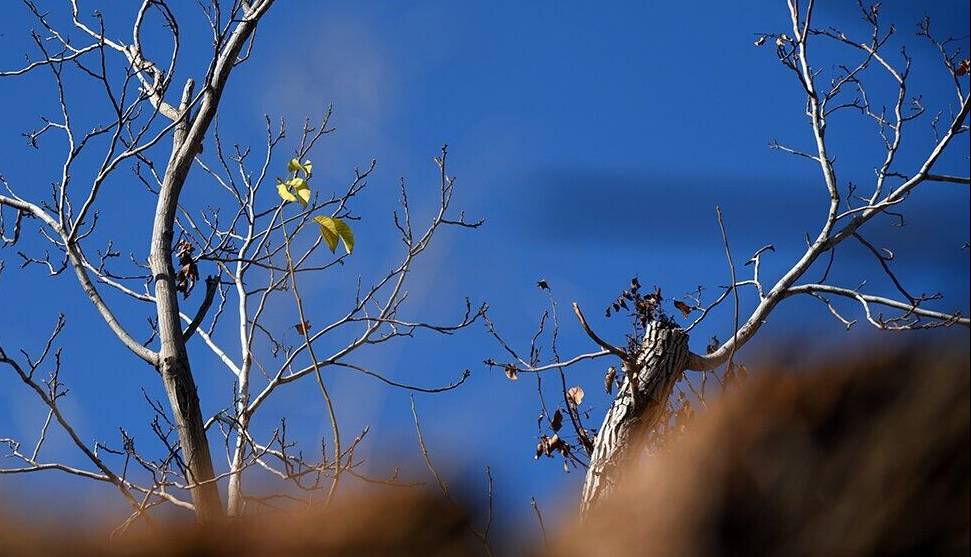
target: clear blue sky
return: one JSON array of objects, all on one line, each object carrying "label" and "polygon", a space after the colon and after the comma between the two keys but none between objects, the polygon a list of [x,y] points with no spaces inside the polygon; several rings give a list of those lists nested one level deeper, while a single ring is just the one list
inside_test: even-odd
[{"label": "clear blue sky", "polygon": [[[369,191],[356,206],[359,249],[344,268],[306,287],[312,321],[323,323],[338,312],[333,301],[352,296],[355,278],[392,264],[400,246],[390,221],[400,176],[407,177],[414,202],[427,213],[437,194],[435,157],[442,142],[450,145],[450,173],[458,177],[455,206],[488,223],[477,231],[445,230],[415,269],[407,317],[457,317],[465,296],[490,303],[492,317],[505,336],[524,349],[547,300],[534,281],[547,278],[564,313],[560,352],[571,355],[592,348],[567,316],[570,301],[578,301],[608,337],[621,338],[621,324],[602,320],[600,312],[633,275],[673,296],[729,281],[713,207],[721,204],[737,261],[770,242],[778,251],[766,258],[763,273],[774,279],[802,252],[804,233],[818,230],[826,195],[816,165],[766,148],[772,138],[808,150],[812,144],[799,85],[768,47],[754,48],[755,32],[785,32],[789,20],[784,1],[768,2],[394,2],[280,1],[260,27],[255,54],[233,75],[218,120],[225,142],[260,147],[264,114],[287,117],[292,129],[334,103],[336,131],[314,153],[316,188],[341,188],[356,167],[379,161]],[[424,336],[373,350],[362,360],[401,380],[430,385],[447,382],[468,367],[473,378],[458,392],[417,398],[432,455],[455,475],[467,474],[481,492],[484,465],[493,467],[500,521],[530,521],[529,497],[535,495],[551,517],[570,507],[583,475],[563,472],[558,461],[533,462],[538,404],[532,380],[511,382],[480,363],[501,350],[478,326],[455,337]],[[0,338],[5,348],[39,349],[59,310],[67,313],[64,380],[72,391],[62,406],[86,439],[116,441],[121,424],[149,443],[141,387],[162,398],[156,376],[120,346],[85,300],[71,274],[49,280],[39,268],[20,269],[16,249],[42,255],[44,247],[30,222],[21,246],[0,251],[8,267],[0,276]],[[906,204],[908,227],[895,230],[887,220],[874,222],[870,240],[895,250],[901,277],[918,292],[944,292],[942,309],[968,311],[968,189],[951,184],[925,184]],[[48,74],[0,80],[0,171],[22,196],[39,200],[57,175],[62,143],[53,139],[30,151],[20,135],[57,110]],[[386,474],[393,462],[418,458],[407,395],[339,369],[330,376],[346,436],[369,424],[373,431],[363,450],[373,474]],[[952,86],[931,46],[912,34],[924,12],[932,16],[938,33],[968,38],[968,4],[964,1],[916,2],[893,0],[882,11],[914,58],[911,92],[922,96],[929,113],[954,108]],[[864,328],[846,334],[818,302],[791,300],[771,317],[771,326],[741,353],[743,360],[793,337],[821,353],[845,342],[872,338]],[[101,234],[91,247],[111,236],[121,250],[147,256],[152,198],[138,183],[115,179],[103,196]],[[882,152],[875,127],[849,114],[833,120],[829,130],[841,180],[869,184]],[[120,511],[122,502],[111,488],[52,474],[0,479],[0,498],[43,486],[32,506],[58,500],[64,509],[99,500]],[[261,417],[266,429],[285,411],[309,450],[326,428],[314,384],[307,382],[289,389]],[[0,369],[0,434],[30,441],[45,412],[11,374]],[[231,404],[231,377],[196,339],[190,349],[206,415]],[[30,51],[28,13],[13,2],[3,7],[1,67],[11,69]],[[874,261],[853,246],[840,253],[833,282],[853,286],[870,277],[873,293],[889,292]],[[852,1],[820,1],[815,20],[861,35],[865,32]],[[595,428],[607,401],[601,390],[603,362],[571,370],[570,381],[585,386]],[[207,40],[194,2],[174,2],[185,33],[184,65],[195,65],[189,44],[205,52]],[[927,117],[914,124],[899,168],[910,171],[933,139]],[[109,295],[123,321],[141,334],[150,308]],[[968,175],[966,134],[940,166],[939,172]],[[702,350],[710,334],[729,336],[730,315],[724,311],[693,337],[694,350]],[[215,188],[196,170],[187,185],[188,201],[202,207]],[[824,71],[858,58],[856,52],[819,48],[817,62]],[[47,458],[81,462],[62,436],[52,437]],[[121,38],[131,14],[118,3],[103,10]],[[79,79],[74,109],[83,113],[98,92]],[[274,320],[282,328],[297,321],[281,306]],[[48,2],[51,13],[65,10],[61,2]],[[408,474],[429,479],[420,468]]]}]

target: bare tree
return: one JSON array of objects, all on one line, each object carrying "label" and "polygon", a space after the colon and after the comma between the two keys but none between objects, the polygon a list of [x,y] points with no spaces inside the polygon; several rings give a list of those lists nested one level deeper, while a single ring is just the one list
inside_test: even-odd
[{"label": "bare tree", "polygon": [[[329,108],[318,123],[305,122],[283,163],[277,162],[287,136],[286,124],[266,118],[264,150],[258,154],[237,145],[227,149],[213,123],[231,73],[251,56],[256,28],[274,4],[273,0],[202,1],[198,6],[210,29],[213,51],[198,82],[186,78],[178,102],[171,103],[171,88],[180,60],[203,55],[203,45],[184,46],[176,11],[165,0],[145,0],[137,5],[127,42],[107,30],[101,13],[82,14],[78,0],[70,0],[70,29],[60,29],[30,0],[24,3],[39,25],[32,35],[38,54],[19,69],[0,73],[3,78],[44,71],[51,75],[60,113],[24,136],[38,149],[50,134],[63,134],[67,147],[58,179],[45,202],[40,184],[7,184],[0,198],[0,230],[6,248],[21,242],[28,221],[56,255],[39,256],[20,250],[21,266],[59,275],[70,267],[82,289],[118,340],[159,375],[168,398],[168,407],[146,395],[159,447],[154,458],[123,428],[120,447],[99,443],[89,447],[58,403],[68,393],[61,378],[62,352],[55,346],[67,323],[62,314],[39,353],[11,353],[0,343],[0,360],[45,404],[49,415],[28,452],[17,439],[0,439],[18,465],[0,469],[0,475],[56,470],[115,485],[132,508],[126,527],[157,505],[168,503],[193,511],[202,524],[243,513],[247,505],[272,506],[294,499],[309,500],[322,491],[330,500],[344,475],[370,481],[393,482],[365,477],[354,454],[368,429],[349,441],[343,434],[322,370],[344,368],[404,390],[434,393],[455,389],[468,378],[468,370],[444,387],[422,387],[401,383],[354,361],[361,349],[426,331],[447,336],[474,323],[486,310],[467,301],[458,322],[444,325],[404,319],[399,313],[407,297],[407,279],[416,261],[441,227],[475,228],[479,225],[449,211],[456,182],[447,173],[445,146],[438,157],[438,209],[425,226],[413,226],[405,181],[400,186],[400,210],[393,215],[404,249],[399,262],[382,275],[358,282],[357,291],[330,307],[331,318],[307,310],[298,287],[299,278],[339,270],[355,248],[350,223],[361,219],[352,209],[353,202],[367,186],[376,162],[354,172],[347,186],[331,195],[314,191],[310,158],[319,139],[332,132]],[[264,403],[290,383],[315,378],[331,427],[329,450],[324,442],[318,459],[298,449],[288,436],[285,416],[268,438],[258,439],[252,426]],[[134,247],[126,262],[121,256],[119,231],[100,232],[97,219],[111,179],[143,186],[157,199],[149,249]],[[232,386],[226,409],[206,418],[201,409],[187,344],[194,339],[222,363]],[[52,422],[62,427],[93,469],[44,461],[42,449]],[[96,111],[72,102],[72,90],[79,82],[103,93],[105,119],[90,126],[84,118]],[[290,487],[260,497],[244,489],[244,472],[254,467],[274,475]],[[289,306],[301,341],[291,346],[284,333],[265,325],[269,307]],[[160,48],[157,40],[143,44],[148,25],[171,41],[165,65],[148,56]],[[151,311],[144,343],[118,316]],[[221,432],[226,458],[225,467],[214,464],[208,433]],[[236,333],[239,345],[232,348],[217,341],[219,330]],[[109,306],[104,289],[125,300],[125,309]],[[211,184],[185,186],[192,169]],[[201,271],[209,272],[201,299],[194,287]],[[228,484],[228,503],[223,508],[218,485]],[[89,246],[98,237],[107,238],[101,250]],[[194,310],[184,306],[192,293],[197,293]],[[80,158],[101,161],[92,171]],[[288,178],[272,180],[285,167]],[[69,79],[71,72],[87,81]]]},{"label": "bare tree", "polygon": [[[676,312],[666,313],[660,290],[644,291],[636,278],[606,311],[607,316],[628,311],[634,327],[623,344],[610,343],[595,332],[577,303],[571,306],[582,329],[598,348],[593,351],[561,359],[557,345],[559,326],[554,298],[530,344],[528,356],[521,355],[487,322],[489,329],[511,359],[488,359],[486,365],[501,367],[511,380],[524,373],[535,374],[546,431],[537,446],[537,456],[563,455],[565,465],[587,467],[581,502],[584,513],[610,492],[623,465],[679,428],[691,414],[691,400],[704,405],[705,384],[711,374],[728,383],[747,371],[734,361],[736,352],[754,337],[781,301],[804,294],[818,300],[847,328],[855,324],[836,300],[845,299],[858,305],[866,322],[880,330],[899,331],[970,324],[967,316],[931,308],[941,295],[913,295],[892,269],[893,252],[873,244],[864,234],[864,227],[880,215],[903,218],[897,211],[915,189],[928,181],[968,186],[971,177],[936,174],[935,166],[958,136],[968,131],[969,96],[967,81],[969,66],[952,39],[939,40],[932,34],[929,21],[922,22],[917,33],[939,51],[956,95],[956,107],[944,107],[930,122],[936,141],[916,168],[906,168],[899,161],[903,134],[926,112],[921,100],[907,92],[912,58],[901,48],[898,62],[885,52],[895,29],[881,26],[879,4],[859,6],[871,35],[861,41],[835,28],[817,28],[813,23],[814,1],[788,0],[791,31],[756,35],[755,46],[774,45],[779,60],[796,78],[805,96],[805,109],[814,147],[804,150],[773,142],[770,147],[816,163],[829,205],[815,238],[806,237],[806,251],[770,285],[761,273],[761,260],[775,249],[769,244],[756,251],[745,263],[752,271],[751,278],[739,278],[720,209],[716,210],[731,279],[716,299],[704,303],[700,291],[674,302]],[[875,166],[875,179],[868,190],[838,178],[836,156],[826,139],[830,118],[836,112],[854,112],[874,123],[886,150]],[[605,386],[609,394],[617,384],[616,394],[598,430],[589,429],[582,423],[582,388],[569,388],[564,370],[586,361],[610,357],[620,362],[606,371]],[[848,240],[862,245],[899,295],[891,297],[867,293],[862,286],[842,286],[829,280],[838,247]],[[712,338],[703,354],[689,350],[690,331],[730,297],[734,299],[733,328],[724,343]],[[823,63],[810,61],[810,45],[833,41],[858,57],[852,65],[838,64],[828,82],[821,78]],[[889,109],[882,108],[863,80],[875,73],[889,78],[895,86]],[[561,402],[553,407],[543,398],[542,375],[557,372]],[[755,309],[745,318],[740,315],[739,297],[743,288],[755,296]],[[548,362],[540,358],[544,329],[548,329],[552,351]],[[700,390],[691,382],[688,371],[702,373]],[[673,316],[680,312],[691,323],[682,328]],[[819,280],[806,279],[811,268],[822,272]],[[569,423],[573,436],[561,429]],[[544,279],[538,287],[550,291]]]}]

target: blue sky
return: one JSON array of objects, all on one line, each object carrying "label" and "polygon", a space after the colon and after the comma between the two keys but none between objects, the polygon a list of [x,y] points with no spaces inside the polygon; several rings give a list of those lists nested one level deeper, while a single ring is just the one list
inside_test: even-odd
[{"label": "blue sky", "polygon": [[[602,320],[600,310],[635,276],[673,297],[705,284],[712,293],[729,279],[713,207],[721,205],[737,262],[768,242],[778,250],[764,261],[763,276],[777,278],[801,252],[806,232],[816,233],[827,196],[815,164],[768,149],[770,139],[809,149],[812,143],[798,83],[767,47],[753,47],[756,32],[784,32],[789,21],[784,2],[619,2],[606,5],[575,2],[320,2],[280,1],[261,26],[253,58],[233,75],[217,122],[226,142],[260,147],[264,114],[289,119],[291,129],[333,104],[335,131],[314,152],[316,189],[338,189],[373,157],[379,164],[368,191],[356,206],[358,250],[344,268],[305,286],[312,320],[322,323],[337,312],[333,302],[353,294],[353,283],[393,263],[400,246],[390,221],[400,176],[406,177],[418,214],[428,215],[438,191],[433,156],[448,142],[451,173],[458,178],[455,206],[487,222],[477,231],[445,230],[414,271],[408,317],[457,317],[465,296],[488,303],[499,330],[524,350],[547,301],[534,282],[547,279],[564,315],[560,352],[572,355],[592,348],[568,317],[569,302],[578,301],[607,337],[622,338],[621,323]],[[458,392],[416,398],[432,453],[453,475],[470,477],[472,490],[482,490],[483,466],[492,465],[501,521],[530,521],[530,495],[553,516],[570,509],[583,475],[563,473],[558,461],[533,461],[538,403],[532,381],[510,382],[480,362],[502,354],[482,327],[451,337],[424,336],[375,349],[363,359],[393,377],[427,385],[447,382],[468,367],[473,378]],[[85,438],[115,441],[120,424],[148,436],[141,387],[161,398],[155,375],[120,346],[87,303],[71,275],[48,279],[39,268],[18,269],[16,250],[44,253],[31,222],[21,247],[0,251],[7,267],[0,276],[0,343],[37,350],[60,310],[67,314],[64,379],[72,391],[63,406]],[[873,222],[868,238],[896,251],[900,276],[918,292],[946,294],[940,309],[968,311],[968,190],[961,185],[925,183],[905,205],[908,227],[896,229],[886,220]],[[61,146],[55,139],[30,151],[20,134],[56,111],[48,74],[0,80],[0,173],[25,197],[39,198],[55,178]],[[406,395],[338,369],[331,378],[346,436],[372,425],[365,451],[374,474],[387,474],[392,462],[413,462],[418,456]],[[920,17],[929,14],[939,34],[968,38],[968,4],[960,1],[915,2],[893,0],[881,9],[915,60],[910,92],[922,95],[929,114],[954,108],[951,85],[932,47],[912,34]],[[899,336],[875,335],[861,326],[847,334],[817,301],[786,300],[760,335],[739,356],[745,359],[795,339],[821,354],[848,343],[898,342]],[[118,179],[103,196],[102,240],[112,236],[126,252],[147,253],[153,201],[141,186]],[[869,184],[882,149],[875,127],[850,114],[832,120],[829,133],[841,180]],[[33,503],[42,506],[57,496],[71,507],[95,500],[121,510],[120,500],[111,489],[53,475],[0,479],[0,495],[44,488]],[[288,413],[295,433],[310,443],[326,431],[314,384],[296,384],[263,412],[264,427],[272,427],[276,414]],[[30,439],[45,414],[18,382],[0,371],[0,435]],[[231,404],[232,383],[203,346],[190,347],[206,414]],[[874,262],[859,248],[841,250],[832,281],[852,286],[867,278],[873,293],[891,293]],[[30,51],[26,9],[5,5],[0,66],[11,69]],[[594,428],[608,399],[601,392],[603,361],[570,371],[570,381],[586,388]],[[819,2],[816,20],[862,36],[866,31],[852,2]],[[912,170],[933,140],[928,115],[912,125],[899,168]],[[175,3],[188,44],[205,52],[207,41],[193,2]],[[939,172],[968,175],[968,139],[964,135],[940,164]],[[730,336],[728,311],[717,314],[692,337],[694,350],[702,350],[710,335]],[[142,333],[149,308],[111,296],[123,321]],[[185,195],[199,206],[213,201],[213,186],[196,170]],[[825,71],[858,58],[852,51],[819,47],[817,64]],[[62,437],[54,437],[47,456],[77,462],[77,456]],[[75,104],[86,114],[97,92],[78,79]],[[131,14],[113,6],[102,10],[120,35]],[[281,329],[297,321],[281,306],[272,317]],[[874,74],[874,92],[890,102],[886,81]],[[182,63],[189,69],[203,63],[186,48]],[[428,479],[420,467],[408,473]]]}]

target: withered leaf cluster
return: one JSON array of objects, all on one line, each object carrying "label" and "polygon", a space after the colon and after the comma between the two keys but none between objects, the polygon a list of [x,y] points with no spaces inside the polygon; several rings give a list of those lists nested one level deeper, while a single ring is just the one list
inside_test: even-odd
[{"label": "withered leaf cluster", "polygon": [[176,279],[176,290],[182,293],[184,298],[187,298],[199,278],[198,269],[192,255],[195,247],[187,241],[183,240],[178,243],[176,255],[178,259],[179,269]]},{"label": "withered leaf cluster", "polygon": [[570,445],[555,433],[552,436],[542,435],[536,449],[535,460],[544,455],[551,458],[558,452],[564,456],[564,458],[568,457],[570,453]]},{"label": "withered leaf cluster", "polygon": [[[635,332],[632,339],[638,338],[649,322],[657,321],[663,324],[674,324],[673,319],[664,312],[661,305],[663,298],[660,288],[655,286],[654,290],[646,293],[641,292],[642,287],[638,279],[634,276],[631,280],[629,288],[624,290],[611,305],[607,307],[605,314],[608,319],[613,314],[619,313],[621,309],[627,310],[629,314],[634,320]],[[677,308],[684,313],[683,309],[676,304]]]},{"label": "withered leaf cluster", "polygon": [[518,380],[518,371],[517,367],[513,364],[510,363],[503,366],[504,372],[507,378],[511,380]]},{"label": "withered leaf cluster", "polygon": [[631,279],[630,288],[624,290],[610,306],[606,310],[605,314],[608,319],[611,315],[611,312],[618,313],[622,308],[631,312],[631,310],[627,303],[629,301],[634,303],[638,295],[638,293],[641,286],[637,277]]},{"label": "withered leaf cluster", "polygon": [[726,390],[746,380],[749,375],[749,369],[744,365],[732,362],[728,367],[722,378],[723,388]]}]

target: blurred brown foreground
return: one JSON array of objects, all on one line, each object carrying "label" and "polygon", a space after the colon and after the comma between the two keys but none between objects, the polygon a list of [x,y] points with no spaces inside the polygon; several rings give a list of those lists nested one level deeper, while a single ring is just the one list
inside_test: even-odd
[{"label": "blurred brown foreground", "polygon": [[[760,374],[698,418],[669,454],[653,459],[628,476],[613,499],[604,502],[588,520],[549,530],[550,548],[533,547],[510,551],[512,555],[583,556],[653,556],[784,555],[841,556],[890,555],[967,555],[969,550],[971,386],[966,346],[955,351],[881,351],[834,359],[818,368]],[[5,521],[0,511],[0,555],[279,556],[453,556],[483,554],[483,548],[468,530],[467,516],[435,493],[389,488],[376,497],[301,515],[259,516],[207,530],[159,527],[163,534],[133,533],[108,545],[102,533],[80,539]],[[496,548],[509,545],[494,539]]]},{"label": "blurred brown foreground", "polygon": [[969,368],[966,346],[955,351],[875,351],[830,360],[828,365],[755,378],[697,421],[670,454],[643,469],[583,527],[576,527],[555,554],[561,556],[606,556],[623,555],[672,556],[764,555],[849,556],[890,555],[969,555],[969,460],[971,428]]}]

